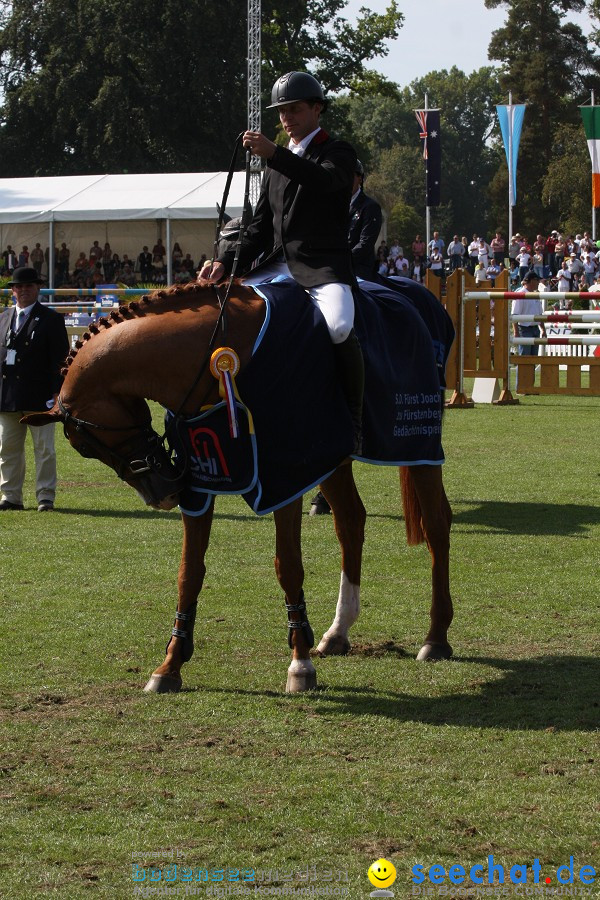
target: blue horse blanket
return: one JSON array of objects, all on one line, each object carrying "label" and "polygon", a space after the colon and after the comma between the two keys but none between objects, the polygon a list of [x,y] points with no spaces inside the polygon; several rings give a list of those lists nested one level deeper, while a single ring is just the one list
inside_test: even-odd
[{"label": "blue horse blanket", "polygon": [[[173,443],[178,457],[187,458],[190,474],[189,486],[180,494],[180,509],[190,515],[201,515],[209,506],[211,494],[240,493],[257,515],[269,513],[310,490],[328,477],[353,450],[353,425],[337,380],[331,342],[324,319],[303,290],[293,282],[274,282],[253,288],[265,301],[265,318],[253,350],[251,361],[238,377],[240,437],[230,438],[225,403],[221,403],[193,419],[179,424]],[[365,356],[365,397],[363,417],[363,450],[359,460],[375,464],[390,465],[442,464],[444,460],[441,442],[441,421],[443,401],[443,371],[454,334],[449,317],[438,300],[423,287],[408,285],[414,296],[391,285],[362,282],[355,292],[355,328]]]}]

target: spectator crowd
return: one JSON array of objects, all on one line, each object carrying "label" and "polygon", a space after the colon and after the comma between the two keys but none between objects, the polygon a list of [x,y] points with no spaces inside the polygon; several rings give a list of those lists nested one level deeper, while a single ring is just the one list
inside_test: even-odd
[{"label": "spectator crowd", "polygon": [[[102,248],[99,241],[94,241],[87,254],[82,250],[75,259],[65,241],[54,249],[55,287],[92,288],[105,284],[117,283],[132,287],[141,284],[163,285],[167,283],[167,249],[159,237],[151,252],[145,244],[136,258],[132,259],[126,253],[120,254],[112,249],[107,241]],[[43,270],[48,273],[50,262],[49,247],[43,251],[39,242],[30,250],[25,244],[19,253],[9,244],[0,256],[2,277],[12,276],[14,269],[21,267],[33,267],[40,277]],[[190,253],[184,253],[177,241],[171,251],[172,277],[174,283],[184,283],[195,279],[196,270],[202,266],[206,258],[204,253],[196,263]]]},{"label": "spectator crowd", "polygon": [[405,276],[422,283],[427,268],[440,278],[458,269],[466,268],[478,281],[494,281],[505,268],[509,269],[510,287],[514,288],[521,284],[528,272],[534,271],[545,284],[539,289],[556,290],[561,292],[574,291],[600,290],[600,241],[594,241],[588,232],[566,236],[554,229],[548,237],[538,234],[533,242],[518,232],[507,242],[499,231],[489,240],[475,233],[471,239],[455,234],[448,246],[436,230],[428,246],[417,233],[407,255],[397,238],[389,246],[382,240],[377,250],[377,272],[387,277]]}]

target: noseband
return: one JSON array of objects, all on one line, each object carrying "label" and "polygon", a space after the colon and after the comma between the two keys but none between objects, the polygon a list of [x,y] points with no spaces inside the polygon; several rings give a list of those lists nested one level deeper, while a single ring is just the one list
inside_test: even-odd
[{"label": "noseband", "polygon": [[[70,413],[59,395],[57,403],[63,418],[63,428],[65,436],[69,440],[68,426],[71,425],[78,434],[86,439],[77,449],[81,456],[88,457],[96,455],[88,451],[88,447],[109,457],[110,463],[121,480],[140,482],[140,492],[146,494],[152,503],[157,504],[168,495],[178,493],[185,485],[185,471],[174,464],[168,451],[150,425],[140,425],[110,426],[98,424],[77,417]],[[125,438],[112,448],[96,437],[93,431],[136,432],[131,438]]]}]

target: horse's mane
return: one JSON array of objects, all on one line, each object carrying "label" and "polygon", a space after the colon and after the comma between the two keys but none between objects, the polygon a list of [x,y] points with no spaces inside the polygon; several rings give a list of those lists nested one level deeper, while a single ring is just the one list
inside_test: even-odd
[{"label": "horse's mane", "polygon": [[[88,329],[76,343],[69,353],[60,374],[65,376],[79,350],[96,335],[128,320],[171,311],[192,308],[199,305],[205,306],[212,302],[216,305],[219,299],[212,286],[207,284],[201,285],[196,282],[188,283],[154,291],[130,303],[119,306],[118,310],[114,310],[106,317],[100,317],[96,323],[89,323]],[[239,280],[235,278],[236,295],[239,295],[241,289],[251,295],[251,290],[242,286]]]}]

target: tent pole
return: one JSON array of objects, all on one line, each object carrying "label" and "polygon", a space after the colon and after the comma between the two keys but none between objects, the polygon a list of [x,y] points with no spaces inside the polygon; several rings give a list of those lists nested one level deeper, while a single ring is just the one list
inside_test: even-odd
[{"label": "tent pole", "polygon": [[48,285],[50,288],[54,288],[55,264],[55,252],[54,254],[55,246],[54,221],[52,219],[49,223],[49,246],[48,269]]},{"label": "tent pole", "polygon": [[166,218],[166,237],[167,259],[167,284],[172,286],[172,258],[171,235],[171,222],[170,218]]}]

